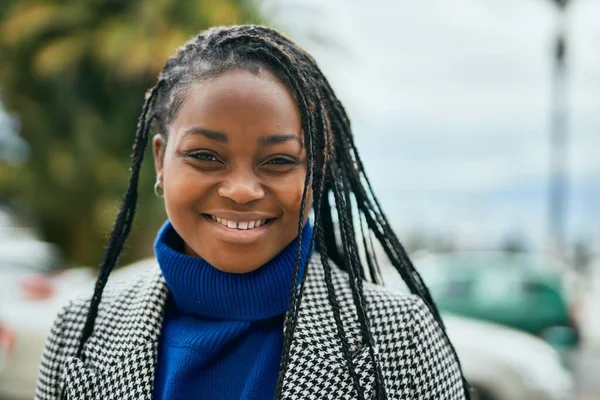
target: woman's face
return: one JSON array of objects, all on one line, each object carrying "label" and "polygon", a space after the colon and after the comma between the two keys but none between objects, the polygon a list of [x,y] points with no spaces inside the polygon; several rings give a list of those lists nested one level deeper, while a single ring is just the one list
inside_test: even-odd
[{"label": "woman's face", "polygon": [[[236,69],[214,78],[207,79],[190,88],[177,116],[168,128],[167,144],[159,134],[153,138],[153,147],[157,176],[163,188],[166,211],[172,224],[185,243],[186,254],[200,256],[216,268],[225,272],[244,273],[257,269],[274,257],[296,238],[304,182],[307,171],[306,154],[303,142],[300,112],[294,98],[288,88],[269,71],[262,69],[256,74]],[[306,205],[312,204],[312,193],[309,189]],[[304,223],[309,216],[306,206]]]}]

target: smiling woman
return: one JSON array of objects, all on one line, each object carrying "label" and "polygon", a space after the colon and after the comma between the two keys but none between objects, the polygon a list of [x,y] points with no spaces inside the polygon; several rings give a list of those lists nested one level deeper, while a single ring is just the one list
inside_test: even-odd
[{"label": "smiling woman", "polygon": [[[36,398],[272,399],[337,398],[379,399],[465,399],[471,394],[430,294],[399,243],[373,193],[354,142],[346,113],[313,59],[290,40],[270,28],[249,25],[216,28],[200,33],[168,60],[145,101],[134,145],[132,177],[113,229],[92,298],[76,300],[60,313],[48,338],[40,368]],[[154,241],[158,267],[121,286],[104,289],[132,226],[136,206],[139,171],[152,126],[157,130],[152,142],[157,180],[154,189],[162,188],[168,218]],[[413,294],[405,295],[383,289],[372,238],[374,235]]]}]

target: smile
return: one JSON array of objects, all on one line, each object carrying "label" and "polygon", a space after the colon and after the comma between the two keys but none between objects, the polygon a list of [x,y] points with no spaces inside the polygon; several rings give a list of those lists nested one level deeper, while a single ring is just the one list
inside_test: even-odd
[{"label": "smile", "polygon": [[232,214],[226,216],[230,218],[222,218],[226,215],[219,216],[208,214],[203,214],[204,218],[208,221],[213,228],[213,232],[217,238],[224,242],[232,244],[244,244],[249,245],[255,243],[266,235],[271,229],[273,225],[273,221],[277,221],[278,217],[272,218],[257,214],[252,215]]},{"label": "smile", "polygon": [[268,219],[249,221],[240,221],[240,222],[217,217],[212,215],[207,215],[213,220],[230,229],[247,230],[258,228],[270,222],[274,218]]}]

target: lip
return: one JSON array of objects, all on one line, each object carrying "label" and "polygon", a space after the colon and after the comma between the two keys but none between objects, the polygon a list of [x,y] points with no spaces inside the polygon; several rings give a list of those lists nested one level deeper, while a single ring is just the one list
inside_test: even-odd
[{"label": "lip", "polygon": [[[230,213],[216,214],[209,213],[202,215],[206,221],[212,228],[216,238],[226,243],[233,244],[252,244],[261,239],[271,229],[273,224],[277,221],[278,217],[266,217],[262,214],[243,214],[244,218],[241,217],[242,214],[232,214]],[[221,215],[229,215],[229,218],[223,216],[223,218],[238,222],[244,222],[265,219],[271,219],[270,222],[257,228],[243,230],[227,227],[209,217],[208,215],[220,216]],[[238,215],[237,219],[232,215]]]}]

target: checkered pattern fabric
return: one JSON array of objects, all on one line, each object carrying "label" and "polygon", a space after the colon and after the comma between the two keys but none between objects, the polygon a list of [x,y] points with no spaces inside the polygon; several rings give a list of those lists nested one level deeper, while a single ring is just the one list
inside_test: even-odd
[{"label": "checkered pattern fabric", "polygon": [[[168,290],[159,268],[150,269],[134,283],[107,286],[99,310],[94,332],[83,349],[84,361],[74,357],[87,311],[89,299],[80,299],[72,302],[59,313],[46,343],[40,367],[36,395],[37,400],[59,399],[62,390],[72,399],[152,399],[157,348]],[[464,399],[460,369],[449,345],[425,304],[416,296],[393,292],[381,287],[365,283],[364,288],[371,328],[389,399],[438,399],[457,400]],[[342,354],[332,308],[329,304],[320,257],[316,253],[309,266],[304,295],[299,312],[298,324],[291,345],[290,364],[283,383],[283,399],[356,399],[357,395]],[[374,397],[374,382],[373,361],[367,348],[361,344],[360,332],[347,275],[334,267],[332,272],[343,323],[349,342],[361,389],[367,400]]]}]

